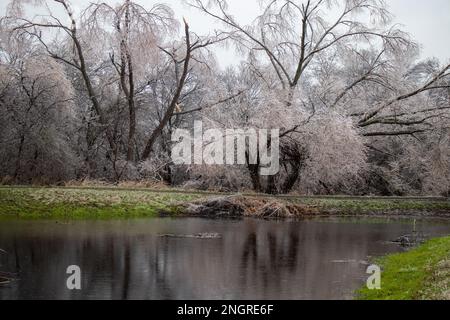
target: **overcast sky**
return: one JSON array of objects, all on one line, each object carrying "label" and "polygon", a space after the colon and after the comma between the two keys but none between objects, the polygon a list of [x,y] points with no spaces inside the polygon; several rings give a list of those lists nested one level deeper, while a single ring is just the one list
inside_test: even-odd
[{"label": "overcast sky", "polygon": [[[446,62],[450,60],[450,0],[386,0],[392,13],[396,16],[395,22],[404,26],[404,30],[408,31],[422,46],[422,57],[438,57],[442,62]],[[156,3],[163,3],[167,4],[173,8],[179,20],[184,16],[188,20],[192,30],[201,35],[207,34],[219,26],[207,17],[199,12],[184,5],[182,0],[163,0],[159,1],[149,0],[138,0],[136,1],[148,7]],[[237,19],[242,23],[249,23],[254,19],[257,13],[258,4],[258,0],[228,0],[230,9]],[[221,49],[217,53],[220,57],[221,65],[225,66],[236,62],[237,58],[232,52],[228,52]],[[78,0],[73,2],[75,9],[82,8],[93,0]],[[0,5],[1,15],[4,15],[6,5],[9,1],[0,0]],[[119,2],[118,0],[102,0],[112,4]]]}]

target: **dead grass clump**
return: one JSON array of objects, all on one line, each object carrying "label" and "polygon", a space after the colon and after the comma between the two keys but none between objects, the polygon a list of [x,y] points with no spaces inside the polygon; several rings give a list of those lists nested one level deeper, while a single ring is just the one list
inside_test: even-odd
[{"label": "dead grass clump", "polygon": [[31,182],[31,186],[37,187],[44,186],[48,186],[52,185],[52,181],[53,182],[50,178],[41,176],[43,177],[36,177],[32,178]]},{"label": "dead grass clump", "polygon": [[302,205],[293,204],[291,203],[273,199],[262,199],[241,197],[236,200],[244,207],[244,215],[247,216],[260,217],[283,218],[291,218],[309,216],[318,214],[318,211],[314,208]]},{"label": "dead grass clump", "polygon": [[79,180],[71,180],[64,183],[65,188],[66,187],[109,187],[113,185],[103,180],[98,180],[86,178],[85,179]]},{"label": "dead grass clump", "polygon": [[288,203],[272,199],[263,199],[247,197],[220,197],[222,198],[207,199],[189,204],[186,208],[186,213],[190,215],[203,216],[226,216],[237,217],[235,216],[270,218],[291,218],[309,216],[318,214],[318,210],[312,207]]},{"label": "dead grass clump", "polygon": [[144,180],[140,181],[123,181],[118,184],[118,187],[121,188],[143,189],[143,188],[160,190],[169,188],[168,184],[162,181],[156,180]]},{"label": "dead grass clump", "polygon": [[154,189],[158,190],[167,189],[169,186],[165,183],[161,181],[155,180],[151,180],[131,181],[133,180],[122,181],[116,184],[109,182],[101,180],[89,179],[88,178],[81,180],[72,180],[64,183],[64,187],[76,187],[83,188],[81,187],[90,188],[96,188],[106,187],[111,188],[115,187],[127,189]]},{"label": "dead grass clump", "polygon": [[13,185],[14,185],[15,181],[16,180],[12,177],[7,175],[8,176],[1,177],[0,181],[0,185],[8,186]]}]

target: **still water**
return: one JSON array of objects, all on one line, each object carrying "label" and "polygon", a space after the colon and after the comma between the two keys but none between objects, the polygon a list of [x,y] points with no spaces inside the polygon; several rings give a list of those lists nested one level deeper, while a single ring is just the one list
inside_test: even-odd
[{"label": "still water", "polygon": [[[333,219],[296,221],[270,221],[250,219],[232,220],[213,220],[192,218],[180,219],[159,219],[120,221],[87,221],[64,223],[44,221],[0,221],[0,264],[0,272],[14,274],[18,280],[0,287],[0,299],[245,299],[351,299],[355,290],[365,283],[368,276],[365,272],[370,258],[405,250],[390,241],[413,231],[413,222],[408,220]],[[450,235],[450,222],[439,220],[423,220],[417,222],[417,230],[429,237]],[[67,275],[66,270],[69,265],[79,265],[82,273],[82,291],[69,291],[66,286]],[[216,239],[177,238],[159,236],[164,234],[193,235],[199,233],[218,233],[223,237]]]}]

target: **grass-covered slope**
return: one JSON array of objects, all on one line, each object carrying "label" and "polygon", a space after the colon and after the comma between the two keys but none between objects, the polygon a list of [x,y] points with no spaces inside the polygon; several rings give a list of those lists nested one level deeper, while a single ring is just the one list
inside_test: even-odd
[{"label": "grass-covered slope", "polygon": [[381,265],[383,269],[382,276],[382,290],[369,290],[365,288],[358,293],[358,297],[363,300],[450,300],[450,237],[446,238],[434,239],[419,247],[408,252],[389,256],[380,259],[377,263]]},{"label": "grass-covered slope", "polygon": [[157,215],[159,211],[176,212],[179,203],[198,199],[198,195],[171,193],[163,193],[139,191],[86,189],[45,188],[41,189],[27,188],[0,188],[0,217],[5,218],[46,219],[98,219],[152,217]]}]

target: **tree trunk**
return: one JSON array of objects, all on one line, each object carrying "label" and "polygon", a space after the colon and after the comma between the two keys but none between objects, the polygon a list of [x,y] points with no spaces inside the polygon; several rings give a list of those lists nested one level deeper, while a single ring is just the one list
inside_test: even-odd
[{"label": "tree trunk", "polygon": [[282,192],[283,194],[287,194],[291,192],[298,180],[300,176],[300,172],[299,169],[301,168],[294,167],[290,173],[288,173],[288,177],[287,177],[285,182],[282,187]]},{"label": "tree trunk", "polygon": [[278,191],[276,185],[276,175],[272,175],[267,177],[267,182],[266,191],[264,191],[268,194],[274,195],[278,194]]},{"label": "tree trunk", "polygon": [[[121,85],[127,99],[129,112],[129,131],[127,145],[127,161],[134,161],[134,155],[136,128],[135,92],[133,60],[129,48],[129,36],[130,18],[129,1],[126,2],[125,19],[125,33],[121,41],[120,49],[121,51],[121,69],[120,71]],[[121,32],[120,20],[117,26],[118,31]]]},{"label": "tree trunk", "polygon": [[20,140],[19,146],[18,153],[16,161],[15,171],[14,176],[14,180],[16,181],[19,175],[20,171],[22,154],[23,152],[23,148],[25,140],[25,135],[22,134]]},{"label": "tree trunk", "polygon": [[253,190],[257,192],[262,192],[263,190],[260,178],[259,171],[259,166],[260,168],[259,161],[259,154],[257,164],[250,164],[250,156],[248,151],[246,151],[246,157],[247,167],[249,171],[250,177],[252,182]]}]

